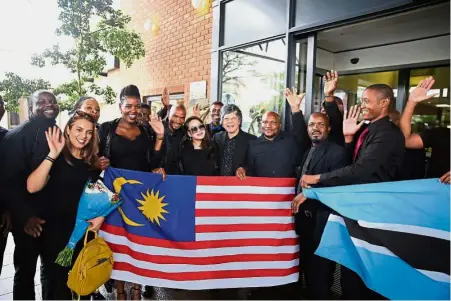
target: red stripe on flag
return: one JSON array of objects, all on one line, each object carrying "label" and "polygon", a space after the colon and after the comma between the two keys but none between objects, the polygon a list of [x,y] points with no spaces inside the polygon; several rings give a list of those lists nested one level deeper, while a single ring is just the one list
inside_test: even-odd
[{"label": "red stripe on flag", "polygon": [[252,246],[292,246],[298,244],[298,238],[291,238],[275,239],[271,238],[255,239],[234,239],[210,241],[177,242],[140,236],[133,234],[127,232],[124,228],[110,225],[104,223],[101,230],[111,234],[122,236],[135,243],[147,246],[153,246],[167,248],[186,250],[191,250],[215,248]]},{"label": "red stripe on flag", "polygon": [[207,265],[228,263],[235,262],[245,262],[268,261],[291,261],[299,258],[299,252],[287,254],[244,254],[220,256],[200,257],[191,257],[169,256],[145,254],[131,249],[127,246],[109,243],[109,246],[114,253],[126,254],[137,260],[159,264],[178,264],[201,265]]},{"label": "red stripe on flag", "polygon": [[221,217],[228,216],[226,217],[251,216],[263,216],[261,217],[270,216],[292,216],[292,209],[196,209],[195,212],[196,217]]},{"label": "red stripe on flag", "polygon": [[253,177],[249,177],[244,180],[241,180],[236,177],[207,177],[197,176],[197,185],[225,186],[250,186],[273,187],[295,187],[296,179],[292,178],[271,178]]},{"label": "red stripe on flag", "polygon": [[244,193],[240,194],[218,193],[196,193],[196,201],[256,201],[275,202],[288,201],[292,201],[294,197],[294,194],[246,194]]},{"label": "red stripe on flag", "polygon": [[289,231],[294,230],[294,224],[278,224],[274,223],[272,224],[226,224],[228,225],[221,224],[213,225],[215,224],[207,225],[196,225],[196,233],[224,232],[247,231]]},{"label": "red stripe on flag", "polygon": [[281,277],[290,275],[298,272],[298,266],[287,269],[258,269],[236,270],[219,271],[197,272],[181,272],[171,273],[145,269],[136,267],[127,263],[119,262],[114,263],[114,270],[127,271],[144,277],[180,281],[186,281],[201,280],[216,279],[239,278],[262,277]]}]

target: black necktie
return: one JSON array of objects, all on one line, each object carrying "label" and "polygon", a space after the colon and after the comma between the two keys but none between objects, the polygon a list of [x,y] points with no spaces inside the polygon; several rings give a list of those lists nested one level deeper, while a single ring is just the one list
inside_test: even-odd
[{"label": "black necktie", "polygon": [[[313,159],[313,156],[317,149],[316,147],[311,147],[308,154],[306,159],[303,165],[301,172],[301,178],[306,173],[308,169],[312,159]],[[297,189],[297,193],[299,193],[301,192],[301,188],[300,184],[301,184],[299,181]]]}]

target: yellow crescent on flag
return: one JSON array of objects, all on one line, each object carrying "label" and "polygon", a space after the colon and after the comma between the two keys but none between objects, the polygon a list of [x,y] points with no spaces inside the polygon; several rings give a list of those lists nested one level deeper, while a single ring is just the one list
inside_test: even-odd
[{"label": "yellow crescent on flag", "polygon": [[[127,180],[123,177],[119,177],[114,180],[113,185],[114,189],[117,194],[119,194],[121,190],[123,185],[128,184],[142,184],[141,182],[134,180]],[[119,212],[121,215],[125,223],[130,226],[136,226],[136,227],[140,226],[144,226],[144,224],[140,224],[135,222],[126,216],[121,207],[118,207]]]}]

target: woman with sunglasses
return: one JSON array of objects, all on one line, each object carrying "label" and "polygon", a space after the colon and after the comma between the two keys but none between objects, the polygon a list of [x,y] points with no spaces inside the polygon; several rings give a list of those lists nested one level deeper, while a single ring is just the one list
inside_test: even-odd
[{"label": "woman with sunglasses", "polygon": [[207,176],[211,176],[218,175],[219,168],[218,167],[218,149],[215,142],[211,138],[202,120],[196,116],[192,116],[186,120],[184,126],[186,133],[184,138],[182,139],[180,147],[179,168],[179,172],[184,175]]},{"label": "woman with sunglasses", "polygon": [[[144,126],[138,122],[141,111],[141,98],[139,90],[135,85],[129,85],[122,89],[120,96],[120,108],[122,116],[121,118],[101,124],[99,132],[100,138],[100,153],[110,160],[110,166],[117,168],[124,169],[147,172],[164,173],[163,168],[158,168],[161,163],[162,147],[164,136],[164,128],[161,120],[152,116],[149,126]],[[128,299],[125,292],[125,282],[116,280],[117,300],[124,300]],[[138,284],[133,284],[131,291],[131,300],[141,300],[141,286]]]},{"label": "woman with sunglasses", "polygon": [[[34,238],[40,237],[41,241],[47,247],[40,253],[43,273],[42,284],[42,297],[46,300],[66,300],[72,298],[71,292],[67,286],[68,273],[71,267],[63,267],[55,263],[58,254],[65,246],[74,228],[79,200],[81,195],[88,180],[95,180],[100,172],[95,170],[94,165],[97,159],[98,146],[95,128],[95,121],[91,115],[78,111],[69,119],[62,136],[59,127],[49,128],[45,133],[50,152],[45,159],[27,178],[27,189],[29,193],[37,193],[38,201],[40,202],[39,211],[41,230],[32,234]],[[90,221],[92,230],[98,230],[103,222],[103,216]],[[77,252],[82,248],[78,245]],[[73,259],[77,258],[76,253]]]}]

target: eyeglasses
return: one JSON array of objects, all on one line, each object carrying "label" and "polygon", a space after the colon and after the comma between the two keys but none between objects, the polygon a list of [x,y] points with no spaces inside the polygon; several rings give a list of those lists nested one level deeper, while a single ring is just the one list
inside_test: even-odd
[{"label": "eyeglasses", "polygon": [[205,130],[205,125],[203,124],[198,125],[200,126],[190,128],[189,131],[193,134],[197,133],[198,131]]}]

